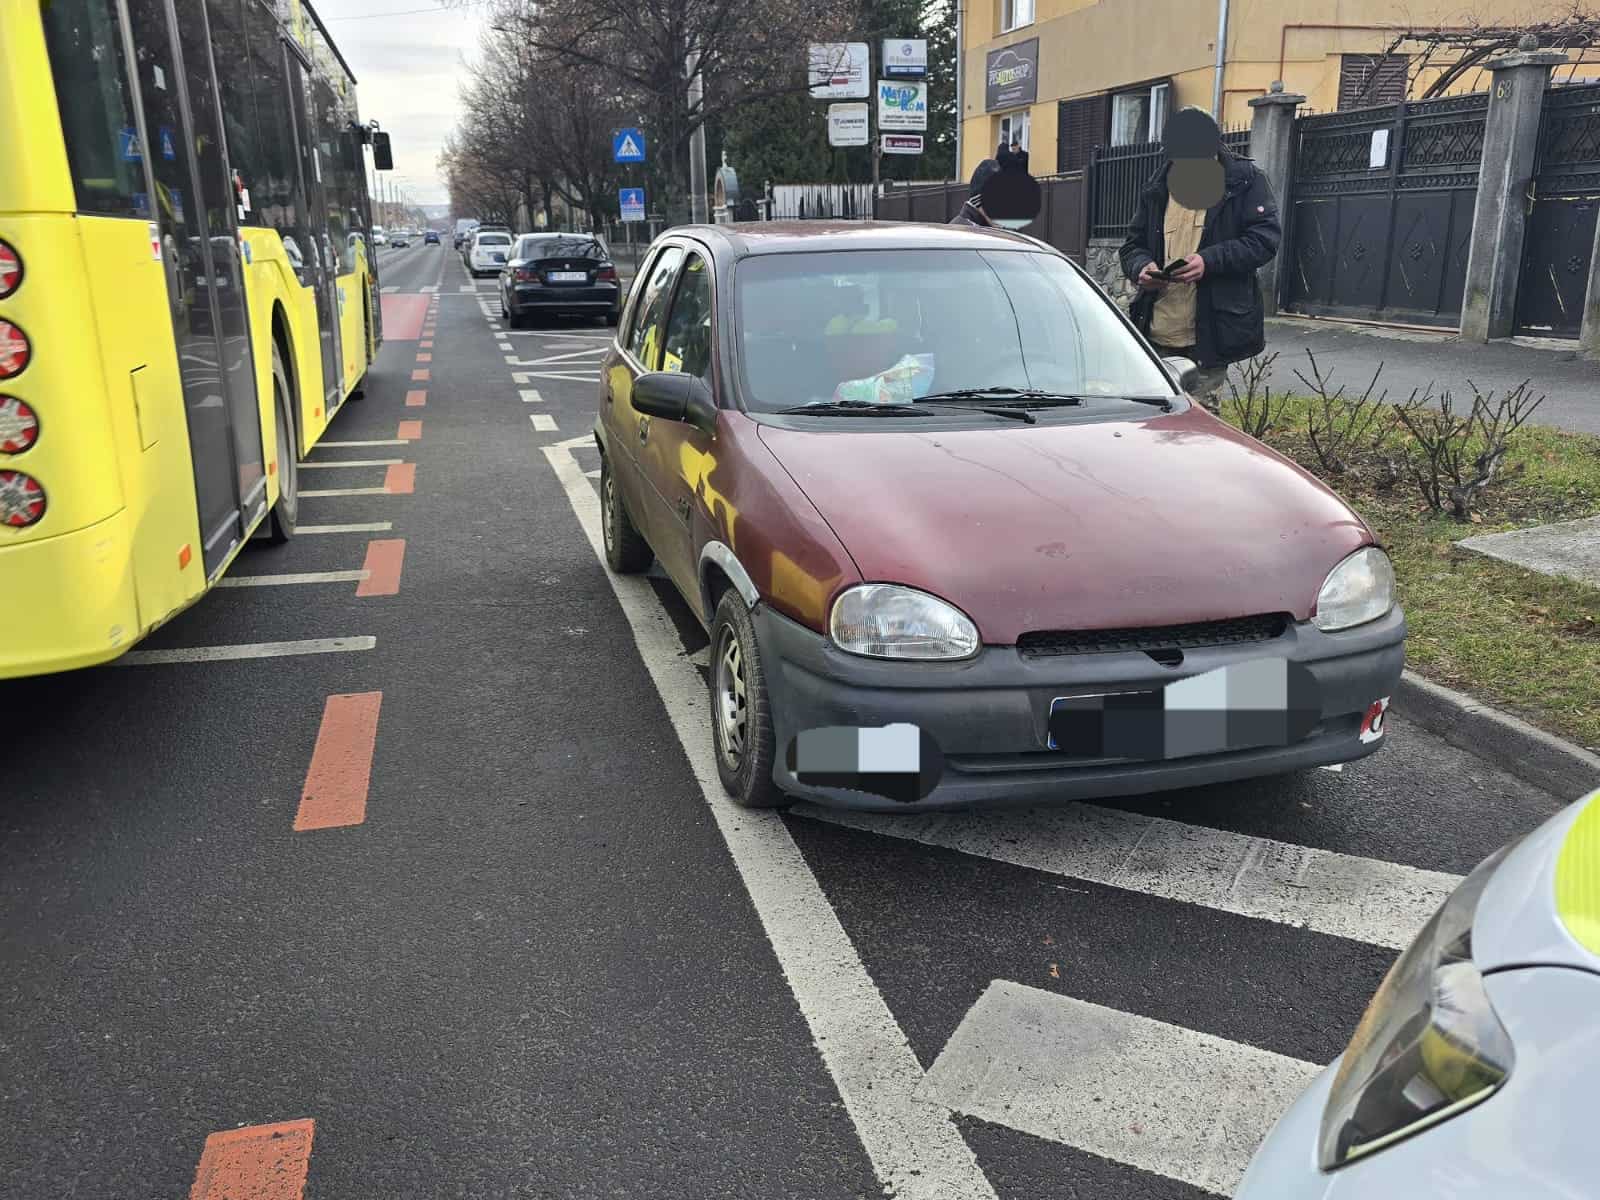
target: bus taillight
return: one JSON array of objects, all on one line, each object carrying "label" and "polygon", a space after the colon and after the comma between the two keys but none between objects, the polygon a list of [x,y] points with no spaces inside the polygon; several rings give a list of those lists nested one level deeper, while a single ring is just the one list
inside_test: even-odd
[{"label": "bus taillight", "polygon": [[23,528],[36,523],[44,514],[46,507],[45,491],[36,480],[22,472],[0,470],[0,526]]},{"label": "bus taillight", "polygon": [[0,299],[6,299],[17,290],[22,278],[22,261],[14,248],[4,241],[0,239]]},{"label": "bus taillight", "polygon": [[0,379],[9,379],[21,373],[27,365],[31,356],[31,349],[28,341],[22,330],[10,322],[0,318]]},{"label": "bus taillight", "polygon": [[0,454],[18,454],[28,449],[37,441],[39,428],[37,417],[29,405],[17,398],[0,394]]}]

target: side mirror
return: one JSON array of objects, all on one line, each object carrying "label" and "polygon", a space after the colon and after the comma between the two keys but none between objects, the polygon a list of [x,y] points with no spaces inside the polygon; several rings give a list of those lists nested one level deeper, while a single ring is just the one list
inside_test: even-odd
[{"label": "side mirror", "polygon": [[372,135],[373,157],[375,170],[392,170],[394,166],[389,133],[381,131],[373,131]]},{"label": "side mirror", "polygon": [[1190,394],[1199,381],[1199,369],[1196,363],[1186,357],[1176,356],[1163,359],[1164,364],[1180,387],[1186,394]]},{"label": "side mirror", "polygon": [[633,407],[643,414],[689,424],[707,433],[714,432],[716,420],[716,405],[708,385],[697,376],[681,372],[658,371],[641,375],[634,381],[631,397]]}]

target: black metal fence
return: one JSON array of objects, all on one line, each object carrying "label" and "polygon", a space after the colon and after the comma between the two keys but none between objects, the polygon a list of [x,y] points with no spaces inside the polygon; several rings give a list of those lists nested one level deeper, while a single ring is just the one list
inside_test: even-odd
[{"label": "black metal fence", "polygon": [[[1041,193],[1041,206],[1038,218],[1021,231],[1048,243],[1081,264],[1086,250],[1086,227],[1087,183],[1085,171],[1038,177]],[[969,184],[949,181],[940,185],[891,188],[876,200],[876,218],[880,220],[946,223],[956,215],[969,193]]]},{"label": "black metal fence", "polygon": [[[1091,153],[1089,168],[1089,237],[1123,237],[1137,208],[1139,195],[1166,158],[1160,141],[1117,146],[1098,147]],[[1223,144],[1234,153],[1249,153],[1249,129],[1243,128],[1224,132]]]}]

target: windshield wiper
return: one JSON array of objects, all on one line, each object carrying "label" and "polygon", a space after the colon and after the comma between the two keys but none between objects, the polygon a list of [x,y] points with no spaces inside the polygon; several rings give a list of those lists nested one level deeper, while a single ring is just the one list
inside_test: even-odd
[{"label": "windshield wiper", "polygon": [[832,401],[813,404],[795,406],[776,411],[781,415],[808,414],[816,415],[923,416],[928,414],[918,412],[905,405],[880,404],[866,401]]},{"label": "windshield wiper", "polygon": [[917,398],[915,403],[975,400],[992,400],[1025,402],[1038,407],[1050,407],[1076,405],[1084,402],[1085,397],[1039,389],[1022,389],[1006,386],[981,388],[965,388],[933,393]]}]

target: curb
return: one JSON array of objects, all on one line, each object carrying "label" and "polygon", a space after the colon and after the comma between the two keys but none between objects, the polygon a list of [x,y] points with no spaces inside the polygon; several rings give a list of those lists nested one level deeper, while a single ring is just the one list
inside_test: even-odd
[{"label": "curb", "polygon": [[1398,712],[1452,745],[1468,751],[1521,780],[1541,788],[1566,801],[1575,800],[1600,786],[1600,756],[1485,704],[1471,696],[1427,680],[1406,669],[1396,687],[1393,702]]}]

